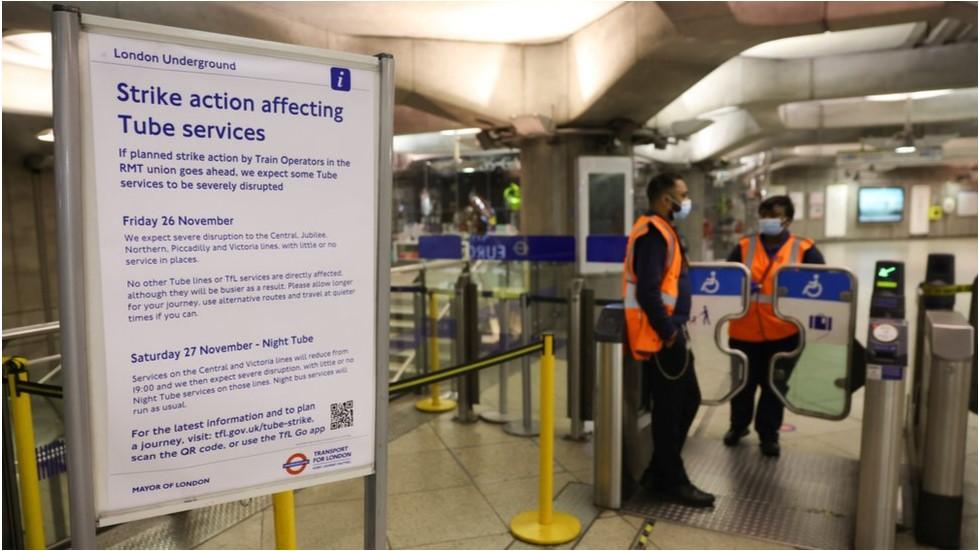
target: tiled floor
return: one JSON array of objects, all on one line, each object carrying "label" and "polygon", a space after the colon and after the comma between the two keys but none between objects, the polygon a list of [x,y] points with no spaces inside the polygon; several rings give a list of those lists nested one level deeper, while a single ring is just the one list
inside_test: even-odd
[{"label": "tiled floor", "polygon": [[[509,520],[519,512],[536,508],[538,481],[538,439],[508,436],[499,426],[487,423],[461,424],[452,420],[452,412],[436,416],[389,443],[388,537],[391,548],[462,549],[503,549],[515,544],[508,528]],[[298,543],[300,548],[359,548],[362,544],[363,516],[363,485],[360,479],[302,490],[296,493]],[[591,484],[593,455],[590,442],[574,442],[561,437],[570,431],[567,418],[558,419],[555,444],[554,491],[556,496],[571,483]],[[655,527],[651,548],[772,548],[767,542],[660,522]],[[606,511],[585,527],[574,548],[625,549],[633,542],[642,523],[642,518]],[[200,549],[245,549],[274,548],[273,512],[269,508],[200,545]],[[497,386],[488,380],[481,400],[483,408],[496,408]],[[519,411],[519,377],[514,373],[509,382],[512,411]],[[563,388],[563,362],[559,362],[557,387]],[[557,403],[556,411],[564,411],[564,403]]]},{"label": "tiled floor", "polygon": [[[432,417],[389,444],[388,540],[391,548],[463,549],[467,548],[502,549],[514,545],[507,523],[516,513],[535,508],[538,482],[538,439],[511,436],[490,423],[458,424],[449,413]],[[363,516],[363,485],[359,479],[300,491],[296,493],[298,541],[300,548],[359,548],[362,544]],[[786,414],[786,423],[795,429],[782,434],[784,448],[858,459],[861,424],[854,417],[837,423]],[[770,542],[660,521],[653,528],[650,548],[711,548],[760,549],[780,548]],[[574,442],[560,437],[569,431],[568,419],[559,419],[555,444],[555,496],[571,482],[591,484],[593,455],[590,442]],[[633,542],[644,519],[606,510],[584,528],[575,548],[625,549]],[[273,512],[269,509],[236,525],[201,545],[201,549],[274,548]],[[719,438],[727,427],[727,407],[702,408],[692,431],[702,437]],[[968,471],[975,485],[976,457],[975,416],[971,416]],[[496,384],[488,384],[481,407],[495,408]],[[518,410],[519,379],[515,374],[509,381],[514,411]],[[899,534],[898,546],[909,549],[917,545],[909,534]],[[746,439],[745,446],[757,443],[754,434]],[[862,393],[857,394],[855,404],[862,401]]]}]

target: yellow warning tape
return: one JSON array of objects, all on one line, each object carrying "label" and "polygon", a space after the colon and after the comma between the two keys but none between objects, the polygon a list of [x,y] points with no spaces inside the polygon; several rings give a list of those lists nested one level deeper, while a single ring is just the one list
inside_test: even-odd
[{"label": "yellow warning tape", "polygon": [[972,292],[972,285],[967,284],[947,285],[934,285],[922,284],[920,288],[923,296],[948,296],[963,293],[968,293]]},{"label": "yellow warning tape", "polygon": [[634,550],[647,550],[651,542],[651,536],[655,522],[655,519],[647,519],[644,523],[636,539],[631,547]]},{"label": "yellow warning tape", "polygon": [[2,356],[2,362],[5,367],[9,363],[12,365],[13,369],[17,371],[25,369],[28,361],[25,357],[19,356]]}]

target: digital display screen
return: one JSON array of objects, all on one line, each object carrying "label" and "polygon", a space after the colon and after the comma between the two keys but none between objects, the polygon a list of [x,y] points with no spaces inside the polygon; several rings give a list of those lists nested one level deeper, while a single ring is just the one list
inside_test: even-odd
[{"label": "digital display screen", "polygon": [[625,174],[619,173],[589,173],[588,178],[588,208],[589,234],[594,235],[617,235],[623,233],[625,226],[625,214],[624,210],[626,187]]},{"label": "digital display screen", "polygon": [[861,187],[858,191],[858,223],[891,223],[903,221],[904,199],[904,189],[899,187]]},{"label": "digital display screen", "polygon": [[880,261],[876,263],[876,271],[874,281],[875,289],[895,290],[899,291],[903,289],[903,281],[904,277],[903,270],[903,264],[896,262],[890,262]]},{"label": "digital display screen", "polygon": [[871,300],[871,317],[903,318],[905,314],[904,303],[904,263],[897,261],[877,261],[875,265],[874,284]]}]

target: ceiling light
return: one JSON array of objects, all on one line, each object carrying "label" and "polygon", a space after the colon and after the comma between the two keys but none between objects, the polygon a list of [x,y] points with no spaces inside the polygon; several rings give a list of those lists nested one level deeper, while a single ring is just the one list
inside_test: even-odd
[{"label": "ceiling light", "polygon": [[869,95],[864,98],[867,100],[877,102],[886,102],[903,101],[909,99],[916,100],[932,98],[946,95],[953,92],[949,89],[940,89],[938,90],[930,90],[907,93],[884,94],[876,95]]},{"label": "ceiling light", "polygon": [[475,172],[475,168],[469,167],[465,168],[463,168],[462,171],[464,173],[473,173]]},{"label": "ceiling light", "polygon": [[34,32],[32,33],[20,33],[3,36],[3,62],[42,69],[52,69],[51,34],[46,32]]},{"label": "ceiling light", "polygon": [[913,145],[903,145],[895,148],[895,152],[899,154],[910,154],[916,152],[916,147]]},{"label": "ceiling light", "polygon": [[941,89],[939,90],[933,90],[914,92],[910,95],[913,100],[925,99],[947,95],[952,93],[952,89]]},{"label": "ceiling light", "polygon": [[455,136],[474,135],[479,133],[483,129],[479,128],[465,128],[461,129],[445,130],[439,132],[442,135],[451,136]]},{"label": "ceiling light", "polygon": [[35,137],[42,142],[54,142],[55,138],[54,136],[54,132],[52,128],[48,128],[38,132]]}]

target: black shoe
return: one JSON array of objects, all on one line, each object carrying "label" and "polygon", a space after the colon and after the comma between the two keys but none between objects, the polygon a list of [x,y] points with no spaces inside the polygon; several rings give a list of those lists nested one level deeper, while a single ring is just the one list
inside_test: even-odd
[{"label": "black shoe", "polygon": [[693,484],[688,482],[671,488],[658,494],[663,499],[687,506],[704,508],[713,506],[715,500],[715,496],[696,488]]},{"label": "black shoe", "polygon": [[732,428],[724,435],[723,440],[724,444],[729,447],[735,446],[739,443],[740,439],[748,435],[750,430],[744,429],[738,431]]},{"label": "black shoe", "polygon": [[663,492],[664,489],[662,484],[657,481],[656,477],[650,475],[647,470],[640,479],[639,484],[643,489],[650,493],[657,494]]},{"label": "black shoe", "polygon": [[780,447],[777,441],[762,441],[760,445],[761,451],[763,455],[770,457],[780,457]]}]

